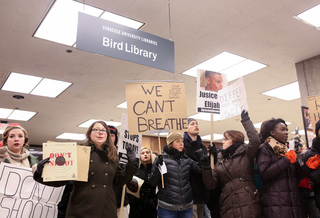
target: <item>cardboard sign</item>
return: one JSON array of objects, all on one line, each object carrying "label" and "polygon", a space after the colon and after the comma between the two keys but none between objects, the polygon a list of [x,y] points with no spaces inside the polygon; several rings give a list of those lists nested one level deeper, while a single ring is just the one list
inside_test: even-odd
[{"label": "cardboard sign", "polygon": [[187,129],[187,115],[185,93],[184,83],[180,82],[134,82],[130,83],[126,83],[126,89],[127,109],[128,113],[130,134],[146,134],[150,131],[171,129],[169,130],[174,131],[181,132]]},{"label": "cardboard sign", "polygon": [[197,71],[197,112],[211,113],[220,114],[219,91],[223,88],[227,86],[227,78],[225,74],[220,73],[207,70],[203,70],[199,69]]},{"label": "cardboard sign", "polygon": [[79,13],[76,48],[79,49],[121,59],[148,66],[174,73],[175,72],[174,65],[174,42],[168,40],[148,33],[125,26],[83,13]]},{"label": "cardboard sign", "polygon": [[312,125],[312,129],[315,130],[315,125],[320,118],[320,95],[315,95],[317,96],[308,96],[307,99],[309,111],[310,115],[309,114],[311,121]]},{"label": "cardboard sign", "polygon": [[50,157],[50,161],[49,164],[45,164],[42,176],[44,181],[65,181],[69,180],[80,181],[87,181],[88,179],[89,163],[91,147],[87,146],[79,146],[74,142],[66,143],[52,142],[49,143],[43,143],[43,157],[45,158]]},{"label": "cardboard sign", "polygon": [[248,106],[247,102],[245,86],[243,80],[242,76],[241,78],[232,84],[223,89],[219,91],[219,98],[221,109],[221,119],[225,119],[233,117],[241,114],[242,110],[248,110]]},{"label": "cardboard sign", "polygon": [[141,134],[137,135],[130,135],[129,133],[128,122],[128,118],[126,114],[122,114],[121,126],[120,129],[119,136],[118,149],[119,161],[122,165],[127,163],[127,153],[126,148],[129,147],[135,152],[137,158],[140,160],[141,147],[142,141],[142,136]]},{"label": "cardboard sign", "polygon": [[58,212],[57,205],[60,201],[65,187],[53,187],[42,185],[34,180],[31,168],[21,167],[0,162],[0,217],[9,217],[7,218],[24,217],[51,218],[57,217]]}]

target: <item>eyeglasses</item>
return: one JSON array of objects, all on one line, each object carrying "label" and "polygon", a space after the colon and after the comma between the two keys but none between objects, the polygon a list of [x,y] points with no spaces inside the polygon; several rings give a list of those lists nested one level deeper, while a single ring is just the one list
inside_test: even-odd
[{"label": "eyeglasses", "polygon": [[92,129],[92,132],[96,133],[100,133],[101,131],[102,134],[106,134],[107,132],[107,130],[103,129]]}]

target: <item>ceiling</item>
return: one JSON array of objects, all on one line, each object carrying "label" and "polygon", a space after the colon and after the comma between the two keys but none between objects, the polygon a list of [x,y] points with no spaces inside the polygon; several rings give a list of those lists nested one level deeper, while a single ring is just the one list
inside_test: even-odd
[{"label": "ceiling", "polygon": [[[252,0],[237,1],[233,0],[205,0],[201,1],[181,0],[170,1],[171,32],[169,28],[168,0],[148,0],[89,0],[83,1],[87,4],[146,23],[142,31],[168,39],[174,40],[175,50],[175,73],[168,72],[121,60],[91,53],[32,37],[54,0],[30,0],[26,1],[16,0],[0,0],[0,87],[4,83],[10,72],[15,72],[70,82],[72,86],[55,99],[31,95],[24,95],[24,99],[15,99],[11,96],[19,93],[0,91],[0,108],[13,108],[39,112],[27,122],[19,122],[28,130],[31,145],[40,145],[47,141],[60,141],[54,138],[64,132],[85,133],[87,129],[78,127],[78,125],[92,118],[97,119],[121,121],[122,114],[127,110],[115,107],[126,100],[125,91],[125,80],[183,80],[186,88],[188,116],[196,114],[196,78],[180,74],[192,67],[224,51],[239,55],[267,65],[268,67],[244,77],[250,116],[254,123],[261,122],[272,117],[280,117],[292,123],[288,126],[291,133],[298,126],[303,129],[301,113],[301,100],[285,101],[262,95],[261,93],[298,80],[294,64],[320,54],[319,38],[320,32],[292,17],[318,4],[319,0],[292,1],[288,0],[281,1],[277,0],[260,1]],[[222,133],[229,129],[243,130],[238,117],[214,122],[214,133]],[[211,122],[199,120],[201,136],[210,134]],[[12,123],[18,121],[2,119]],[[72,53],[65,52],[72,48]]]}]

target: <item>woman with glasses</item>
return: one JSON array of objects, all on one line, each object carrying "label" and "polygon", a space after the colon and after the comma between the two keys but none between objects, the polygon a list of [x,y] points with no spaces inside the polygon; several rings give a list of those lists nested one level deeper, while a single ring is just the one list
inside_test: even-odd
[{"label": "woman with glasses", "polygon": [[[89,169],[87,182],[82,182],[74,181],[73,186],[73,190],[71,194],[66,214],[68,218],[94,217],[105,218],[103,217],[117,218],[117,210],[115,193],[113,189],[113,184],[120,188],[125,184],[130,181],[132,177],[138,169],[139,160],[135,155],[131,148],[127,148],[128,162],[123,170],[119,166],[119,162],[116,148],[113,143],[106,123],[102,121],[96,121],[87,129],[85,146],[91,146]],[[52,182],[44,183],[41,177],[43,166],[48,160],[48,158],[43,161],[39,162],[37,170],[34,174],[34,179],[46,185],[59,186],[66,184],[68,182]]]},{"label": "woman with glasses", "polygon": [[29,140],[27,132],[20,124],[10,124],[5,130],[3,134],[3,145],[0,149],[0,162],[3,162],[13,164],[19,166],[30,167],[34,167],[35,168],[38,161],[37,158],[30,154],[27,148],[28,146],[28,142]]},{"label": "woman with glasses", "polygon": [[220,198],[220,211],[221,217],[239,217],[254,218],[263,217],[261,204],[259,195],[254,183],[253,176],[253,172],[254,160],[260,144],[258,133],[248,115],[248,112],[242,111],[241,117],[241,121],[249,139],[249,144],[244,144],[244,135],[242,132],[235,130],[229,130],[224,132],[223,149],[218,155],[218,159],[214,169],[211,169],[208,158],[202,158],[203,170],[203,181],[207,189],[212,189],[221,186],[222,190]]}]

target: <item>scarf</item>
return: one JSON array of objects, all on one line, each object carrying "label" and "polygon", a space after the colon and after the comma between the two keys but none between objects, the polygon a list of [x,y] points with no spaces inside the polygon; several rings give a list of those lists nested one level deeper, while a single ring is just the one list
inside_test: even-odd
[{"label": "scarf", "polygon": [[18,165],[19,166],[30,167],[30,164],[28,159],[29,155],[29,151],[25,148],[22,149],[21,153],[15,153],[9,150],[7,146],[5,146],[0,148],[0,161],[8,160],[10,164]]},{"label": "scarf", "polygon": [[230,158],[235,152],[238,148],[238,147],[242,145],[242,143],[236,143],[232,145],[225,149],[222,149],[221,152],[224,158]]},{"label": "scarf", "polygon": [[165,152],[173,156],[175,160],[176,159],[181,159],[182,156],[184,156],[184,151],[179,152],[177,149],[171,148],[169,148],[166,144],[163,149]]},{"label": "scarf", "polygon": [[285,144],[280,143],[280,142],[273,138],[273,137],[270,136],[264,141],[269,144],[278,158],[280,158],[286,155],[284,154],[287,153],[288,149],[288,147],[287,143]]}]

